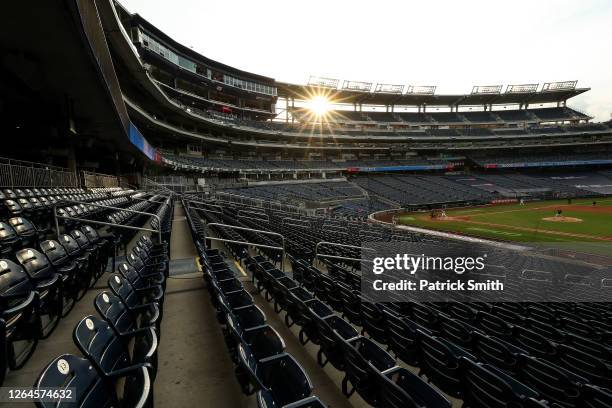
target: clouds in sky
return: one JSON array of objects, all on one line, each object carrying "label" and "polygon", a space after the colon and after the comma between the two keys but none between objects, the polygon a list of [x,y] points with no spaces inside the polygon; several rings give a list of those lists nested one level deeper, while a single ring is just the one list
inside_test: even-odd
[{"label": "clouds in sky", "polygon": [[437,93],[469,93],[473,84],[512,84],[574,80],[582,87],[592,87],[591,91],[570,101],[570,106],[585,111],[600,120],[609,120],[612,112],[612,2],[605,0],[524,0],[504,1],[478,0],[454,1],[364,0],[252,1],[239,0],[210,2],[197,0],[120,0],[129,11],[138,13],[176,40],[208,57],[238,68],[290,82],[304,83],[311,74],[347,79],[390,83],[438,85]]}]

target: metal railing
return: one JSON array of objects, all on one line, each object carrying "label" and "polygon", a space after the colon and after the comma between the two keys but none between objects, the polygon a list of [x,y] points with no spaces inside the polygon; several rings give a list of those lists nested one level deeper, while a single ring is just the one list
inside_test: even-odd
[{"label": "metal railing", "polygon": [[103,188],[120,187],[119,177],[111,175],[86,171],[82,170],[80,173],[83,188]]},{"label": "metal railing", "polygon": [[225,192],[216,192],[216,198],[220,201],[224,200],[234,204],[247,205],[252,207],[283,211],[294,214],[301,214],[305,215],[307,213],[304,209],[291,205],[285,204],[278,202],[243,196]]},{"label": "metal railing", "polygon": [[335,242],[320,241],[316,244],[315,249],[315,259],[323,258],[344,260],[366,262],[372,262],[368,260],[361,258],[356,258],[346,257],[333,255],[319,254],[319,246],[322,245],[334,246],[355,249],[364,250],[368,250],[373,251],[373,248],[344,244],[335,243]]},{"label": "metal railing", "polygon": [[157,230],[149,228],[128,226],[124,225],[101,221],[91,220],[84,218],[58,215],[57,210],[58,206],[56,204],[53,208],[54,222],[57,239],[60,236],[59,219],[63,219],[82,222],[85,223],[90,223],[98,225],[109,226],[116,228],[128,229],[151,232],[155,232],[158,234],[159,242],[162,243],[161,220],[157,214],[122,208],[92,203],[70,200],[63,200],[62,203],[75,204],[80,204],[102,208],[128,212],[143,215],[147,215],[157,219],[160,228]]},{"label": "metal railing", "polygon": [[0,186],[13,188],[26,187],[79,187],[78,178],[74,172],[62,167],[5,158],[0,158]]},{"label": "metal railing", "polygon": [[[241,244],[255,247],[279,250],[282,250],[281,265],[281,270],[285,272],[284,262],[286,255],[285,237],[278,233],[267,231],[219,223],[207,223],[203,233],[204,242],[207,240],[224,242],[228,243]],[[250,241],[240,241],[208,236],[206,232],[206,228],[213,227],[222,227],[226,228],[253,232],[280,237],[282,242],[282,246],[275,246],[255,243]]]}]

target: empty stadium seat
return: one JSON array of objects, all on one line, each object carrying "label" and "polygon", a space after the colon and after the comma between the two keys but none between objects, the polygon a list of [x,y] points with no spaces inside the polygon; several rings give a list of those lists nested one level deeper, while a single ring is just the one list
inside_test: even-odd
[{"label": "empty stadium seat", "polygon": [[[63,354],[54,359],[43,371],[34,384],[34,388],[53,388],[70,393],[70,389],[74,390],[73,400],[76,405],[83,408],[92,407],[124,407],[139,408],[152,406],[150,395],[150,380],[147,369],[143,367],[122,371],[118,371],[107,377],[102,376],[95,368],[89,360],[69,354]],[[123,394],[119,396],[116,390],[117,381],[123,377],[130,386],[125,386]],[[37,400],[36,405],[44,408],[57,406],[57,402],[52,402]]]},{"label": "empty stadium seat", "polygon": [[276,406],[285,406],[297,402],[310,396],[313,388],[310,380],[299,363],[290,355],[285,353],[278,354],[261,360],[257,360],[249,347],[243,344],[238,344],[238,352],[240,360],[240,366],[245,372],[248,380],[242,384],[245,392],[250,393],[261,390],[269,392],[274,401]]}]

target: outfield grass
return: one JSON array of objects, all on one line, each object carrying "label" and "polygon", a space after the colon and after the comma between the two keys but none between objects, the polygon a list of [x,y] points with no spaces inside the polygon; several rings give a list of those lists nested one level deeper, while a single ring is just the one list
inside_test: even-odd
[{"label": "outfield grass", "polygon": [[[405,213],[397,215],[398,223],[432,229],[458,233],[491,239],[524,242],[599,242],[612,244],[612,198],[606,199],[596,199],[597,203],[595,207],[590,206],[593,200],[573,200],[570,207],[567,200],[530,202],[525,205],[514,204],[452,209],[446,211],[447,220],[432,220],[429,212]],[[542,218],[554,217],[556,209],[562,209],[563,216],[578,218],[582,222],[568,223],[546,221]]]}]

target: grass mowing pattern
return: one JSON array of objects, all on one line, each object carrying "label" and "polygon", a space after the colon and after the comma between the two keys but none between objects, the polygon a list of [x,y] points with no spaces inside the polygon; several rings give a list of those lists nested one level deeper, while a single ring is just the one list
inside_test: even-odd
[{"label": "grass mowing pattern", "polygon": [[[497,205],[446,210],[447,220],[431,219],[430,212],[398,214],[397,219],[399,224],[414,226],[497,240],[524,242],[612,242],[612,197],[604,199],[595,199],[598,205],[592,206],[593,199],[574,199],[570,205],[567,200],[551,201],[534,201],[522,206],[518,204]],[[546,221],[542,218],[554,217],[556,209],[562,209],[562,216],[580,218],[582,222],[568,223]]]}]

